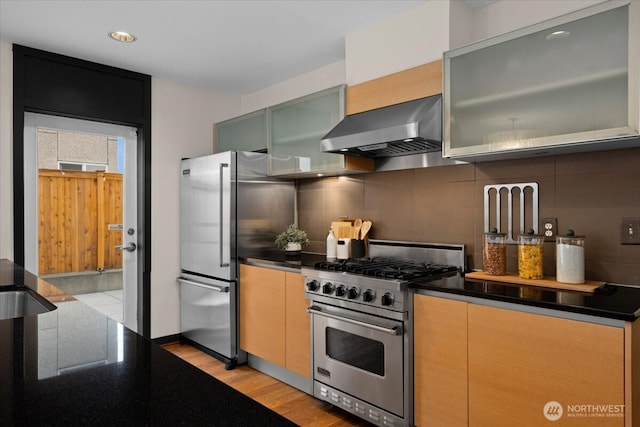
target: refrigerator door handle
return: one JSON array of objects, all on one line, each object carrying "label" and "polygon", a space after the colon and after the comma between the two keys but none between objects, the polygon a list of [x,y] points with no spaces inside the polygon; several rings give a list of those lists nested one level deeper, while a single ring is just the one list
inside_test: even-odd
[{"label": "refrigerator door handle", "polygon": [[177,278],[178,282],[203,288],[220,292],[229,292],[229,286],[224,286],[210,285],[197,282],[188,280],[181,278]]},{"label": "refrigerator door handle", "polygon": [[221,163],[219,169],[220,199],[219,203],[220,213],[219,242],[220,242],[220,267],[230,267],[230,261],[225,263],[223,257],[224,253],[224,223],[223,219],[224,213],[224,168],[230,166],[226,163]]}]

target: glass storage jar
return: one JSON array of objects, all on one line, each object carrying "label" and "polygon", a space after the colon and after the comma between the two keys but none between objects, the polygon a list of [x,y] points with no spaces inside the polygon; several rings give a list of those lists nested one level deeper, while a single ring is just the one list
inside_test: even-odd
[{"label": "glass storage jar", "polygon": [[533,230],[529,230],[524,234],[520,234],[518,237],[518,267],[519,277],[525,279],[543,279],[543,249],[544,235],[536,235]]},{"label": "glass storage jar", "polygon": [[497,228],[492,228],[490,233],[484,233],[483,238],[483,270],[486,274],[499,276],[506,274],[506,245],[505,241],[506,233],[498,233]]},{"label": "glass storage jar", "polygon": [[580,284],[584,283],[584,272],[585,268],[584,251],[584,246],[585,236],[576,236],[574,230],[568,230],[564,236],[556,235],[556,279],[558,282],[572,284]]}]

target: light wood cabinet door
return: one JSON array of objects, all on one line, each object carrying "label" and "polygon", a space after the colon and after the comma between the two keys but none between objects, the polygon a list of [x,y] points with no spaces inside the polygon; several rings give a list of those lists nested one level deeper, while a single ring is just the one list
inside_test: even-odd
[{"label": "light wood cabinet door", "polygon": [[285,272],[266,268],[244,265],[240,265],[239,295],[240,299],[240,348],[245,351],[285,368]]},{"label": "light wood cabinet door", "polygon": [[309,301],[305,299],[304,276],[298,273],[286,272],[286,290],[285,307],[286,305],[285,351],[286,369],[294,372],[306,378],[310,378],[311,374],[310,349],[311,345],[310,326],[310,315],[306,310],[309,305]]},{"label": "light wood cabinet door", "polygon": [[358,84],[346,87],[346,114],[353,114],[413,100],[442,93],[442,60],[438,60]]},{"label": "light wood cabinet door", "polygon": [[415,425],[420,427],[425,426],[444,426],[448,427],[467,426],[467,302],[458,301],[422,295],[414,295],[414,310],[415,328],[414,333]]},{"label": "light wood cabinet door", "polygon": [[[563,415],[552,425],[563,426],[624,426],[624,418],[620,416],[600,415],[587,408],[573,405],[624,405],[624,329],[620,328],[470,304],[468,310],[469,426],[543,426],[551,422],[546,417],[554,414],[543,410],[548,402],[559,402]],[[612,413],[616,408],[609,407],[606,412]]]}]

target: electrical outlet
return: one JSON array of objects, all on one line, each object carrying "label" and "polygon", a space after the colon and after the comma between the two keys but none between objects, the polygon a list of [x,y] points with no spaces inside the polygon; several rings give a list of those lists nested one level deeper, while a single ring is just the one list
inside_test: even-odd
[{"label": "electrical outlet", "polygon": [[640,218],[636,217],[631,218],[627,217],[621,219],[621,244],[630,245],[640,245]]},{"label": "electrical outlet", "polygon": [[556,236],[558,228],[557,218],[543,218],[541,221],[541,225],[540,229],[541,229],[544,236],[544,241],[555,241]]}]

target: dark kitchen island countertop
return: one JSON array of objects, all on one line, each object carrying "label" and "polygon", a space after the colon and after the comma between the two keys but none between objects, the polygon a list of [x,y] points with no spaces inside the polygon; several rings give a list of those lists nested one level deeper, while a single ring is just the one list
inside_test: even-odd
[{"label": "dark kitchen island countertop", "polygon": [[[182,425],[195,426],[291,426],[295,424],[186,362],[147,339],[67,295],[60,292],[50,299],[58,308],[48,313],[16,319],[0,320],[0,425],[7,426],[83,425],[100,426]],[[13,286],[26,286],[45,295],[55,288],[4,258],[0,263],[0,292]]]}]

